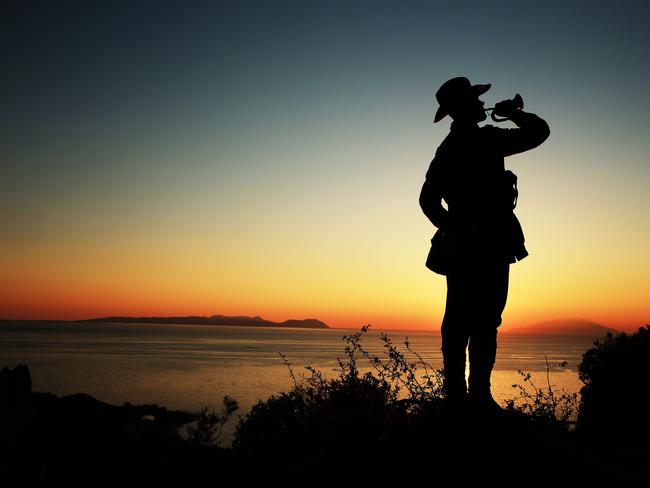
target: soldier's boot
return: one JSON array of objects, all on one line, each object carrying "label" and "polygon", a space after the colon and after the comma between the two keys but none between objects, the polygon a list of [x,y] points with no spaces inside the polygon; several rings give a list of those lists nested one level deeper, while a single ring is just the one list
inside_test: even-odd
[{"label": "soldier's boot", "polygon": [[466,358],[464,350],[443,351],[444,372],[443,381],[443,386],[446,403],[451,406],[463,406],[467,399],[467,385],[465,379]]}]

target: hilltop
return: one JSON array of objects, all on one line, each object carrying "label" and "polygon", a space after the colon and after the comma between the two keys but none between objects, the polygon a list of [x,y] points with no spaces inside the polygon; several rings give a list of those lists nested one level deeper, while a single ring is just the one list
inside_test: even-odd
[{"label": "hilltop", "polygon": [[503,332],[510,334],[529,334],[552,335],[592,337],[596,338],[605,336],[607,333],[618,334],[617,330],[580,318],[570,318],[566,319],[559,319],[541,322],[524,327],[511,329]]}]

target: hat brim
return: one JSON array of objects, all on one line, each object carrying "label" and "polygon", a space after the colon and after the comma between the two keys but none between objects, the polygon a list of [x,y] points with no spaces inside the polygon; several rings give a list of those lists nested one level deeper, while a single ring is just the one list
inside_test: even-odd
[{"label": "hat brim", "polygon": [[472,90],[479,96],[485,93],[491,88],[491,84],[482,84],[478,85],[474,85],[472,86]]},{"label": "hat brim", "polygon": [[436,112],[433,122],[436,123],[438,122],[448,115],[448,111],[441,106],[440,106]]},{"label": "hat brim", "polygon": [[[485,93],[491,88],[491,84],[478,84],[471,87],[471,91],[477,96],[479,96]],[[440,106],[436,112],[434,119],[434,124],[438,122],[448,115],[448,109],[442,106]]]}]

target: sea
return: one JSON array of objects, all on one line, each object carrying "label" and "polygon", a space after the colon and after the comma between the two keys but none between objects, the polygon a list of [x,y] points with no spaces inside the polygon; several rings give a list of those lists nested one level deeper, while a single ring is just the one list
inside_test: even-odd
[{"label": "sea", "polygon": [[[292,388],[294,382],[309,374],[306,365],[318,369],[326,378],[337,377],[338,359],[345,361],[345,337],[360,332],[361,329],[310,329],[234,326],[173,325],[163,324],[64,322],[4,322],[0,323],[0,367],[27,364],[30,369],[34,391],[53,393],[60,396],[83,392],[110,404],[157,404],[172,409],[196,411],[205,405],[218,411],[225,394],[238,401],[240,406],[227,430],[231,437],[238,416],[244,416],[254,404]],[[593,346],[594,338],[584,337],[519,335],[499,332],[497,358],[492,377],[493,397],[501,403],[518,396],[520,391],[515,385],[531,387],[524,379],[523,373],[529,373],[536,387],[551,388],[557,392],[578,393],[582,385],[577,374],[584,351]],[[414,357],[407,349],[405,343],[435,369],[442,368],[441,339],[437,331],[374,330],[371,326],[361,337],[361,346],[370,353],[385,359],[382,334],[410,358]],[[361,373],[372,370],[371,364],[360,355],[357,364]]]}]

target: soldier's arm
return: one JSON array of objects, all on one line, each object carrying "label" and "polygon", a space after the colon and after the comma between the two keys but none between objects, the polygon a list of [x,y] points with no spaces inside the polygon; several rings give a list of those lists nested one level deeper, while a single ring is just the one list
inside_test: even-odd
[{"label": "soldier's arm", "polygon": [[449,219],[448,212],[442,205],[442,179],[440,169],[434,157],[426,174],[425,182],[422,187],[419,199],[419,203],[424,213],[436,228],[446,228]]},{"label": "soldier's arm", "polygon": [[528,113],[518,109],[508,116],[518,127],[514,129],[499,129],[499,135],[498,142],[500,149],[504,156],[508,156],[526,151],[534,148],[542,144],[550,136],[550,130],[548,124],[540,117],[532,113]]}]

